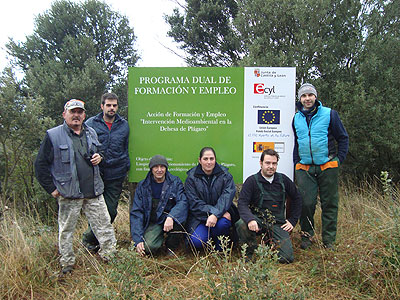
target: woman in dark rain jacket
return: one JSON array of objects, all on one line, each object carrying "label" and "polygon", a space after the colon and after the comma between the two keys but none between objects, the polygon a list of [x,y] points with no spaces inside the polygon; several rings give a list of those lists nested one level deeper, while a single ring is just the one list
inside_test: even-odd
[{"label": "woman in dark rain jacket", "polygon": [[220,244],[218,236],[228,236],[230,232],[230,228],[237,218],[237,210],[232,202],[236,191],[232,175],[229,173],[227,168],[216,163],[216,154],[212,147],[206,147],[201,150],[198,165],[187,172],[188,176],[185,182],[185,189],[189,206],[189,213],[187,223],[187,228],[189,235],[189,240],[194,247],[198,249],[202,248],[209,239],[212,239],[216,246],[216,250],[221,250]]}]

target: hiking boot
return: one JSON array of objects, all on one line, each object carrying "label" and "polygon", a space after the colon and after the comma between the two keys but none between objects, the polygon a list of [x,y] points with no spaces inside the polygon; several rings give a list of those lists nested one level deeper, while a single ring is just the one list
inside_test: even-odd
[{"label": "hiking boot", "polygon": [[278,261],[280,264],[290,264],[292,261],[287,260],[286,258],[280,257],[279,256]]},{"label": "hiking boot", "polygon": [[305,250],[311,246],[312,245],[312,241],[308,238],[302,238],[301,244],[300,247],[301,249]]},{"label": "hiking boot", "polygon": [[254,252],[254,251],[246,251],[246,254],[244,258],[245,258],[245,263],[254,262],[255,260],[256,255],[255,257]]},{"label": "hiking boot", "polygon": [[67,265],[69,266],[64,266],[61,271],[61,275],[66,275],[70,273],[72,273],[74,266],[75,265]]},{"label": "hiking boot", "polygon": [[175,250],[171,250],[170,248],[167,248],[165,251],[165,253],[166,257],[173,258],[178,258],[177,254],[173,251]]},{"label": "hiking boot", "polygon": [[252,253],[251,255],[246,255],[245,258],[245,263],[253,262],[254,255],[253,257]]},{"label": "hiking boot", "polygon": [[100,247],[100,245],[95,245],[87,243],[82,243],[84,246],[90,253],[95,254],[99,251]]},{"label": "hiking boot", "polygon": [[333,244],[331,243],[324,243],[324,248],[331,251],[335,251],[335,248]]}]

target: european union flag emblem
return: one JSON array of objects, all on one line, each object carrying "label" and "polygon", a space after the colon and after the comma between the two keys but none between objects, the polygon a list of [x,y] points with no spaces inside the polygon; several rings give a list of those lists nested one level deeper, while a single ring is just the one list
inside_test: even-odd
[{"label": "european union flag emblem", "polygon": [[258,110],[258,124],[280,124],[280,110]]}]

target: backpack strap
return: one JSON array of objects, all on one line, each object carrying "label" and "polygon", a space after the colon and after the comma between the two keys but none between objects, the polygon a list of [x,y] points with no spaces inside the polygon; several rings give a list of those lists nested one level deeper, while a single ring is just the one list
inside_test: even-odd
[{"label": "backpack strap", "polygon": [[280,173],[275,173],[277,176],[280,184],[282,188],[283,196],[283,203],[285,203],[286,199],[286,195],[285,186],[283,180],[282,174]]},{"label": "backpack strap", "polygon": [[253,175],[255,179],[261,193],[261,196],[258,204],[258,208],[262,208],[263,199],[263,195],[266,193],[261,183],[259,182],[258,177],[258,173]]}]

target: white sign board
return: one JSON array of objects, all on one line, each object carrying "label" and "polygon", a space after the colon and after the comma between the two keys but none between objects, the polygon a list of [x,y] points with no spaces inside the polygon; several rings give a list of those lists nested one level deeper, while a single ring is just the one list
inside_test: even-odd
[{"label": "white sign board", "polygon": [[272,148],[280,154],[277,171],[283,173],[293,180],[293,161],[292,156],[294,144],[294,134],[292,128],[292,121],[295,111],[295,83],[296,69],[288,67],[246,67],[245,72],[244,101],[244,116],[243,181],[249,176],[259,171],[260,167],[259,161],[262,151],[268,148]]}]

